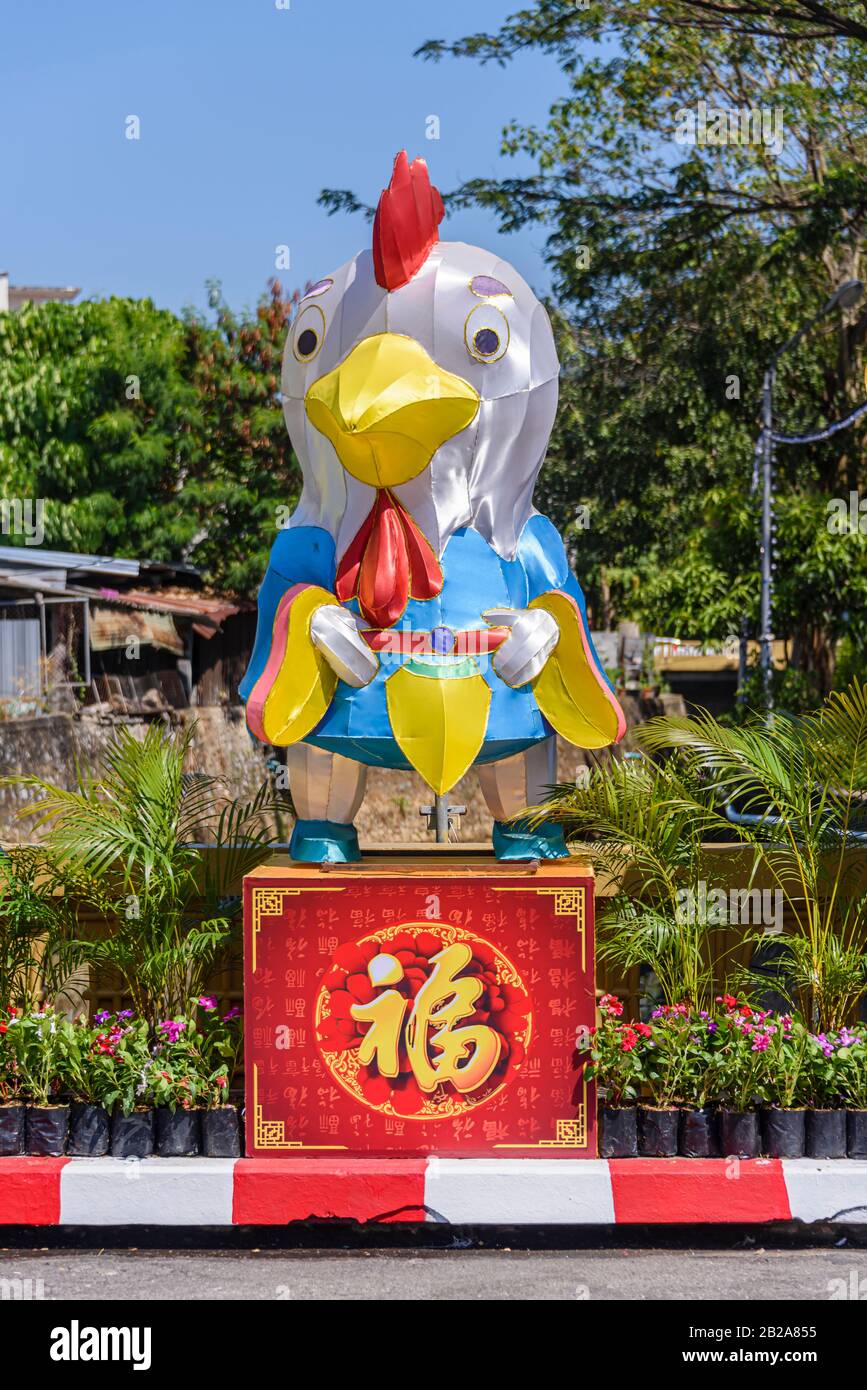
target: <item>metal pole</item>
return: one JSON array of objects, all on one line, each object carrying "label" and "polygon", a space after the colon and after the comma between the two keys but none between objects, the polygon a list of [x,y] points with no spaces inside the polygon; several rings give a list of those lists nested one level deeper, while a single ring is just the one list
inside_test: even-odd
[{"label": "metal pole", "polygon": [[762,509],[760,554],[761,560],[760,639],[760,663],[765,706],[769,711],[772,706],[772,647],[773,635],[771,631],[773,587],[772,564],[773,474],[773,393],[775,378],[775,367],[771,366],[765,373],[763,385],[763,408]]},{"label": "metal pole", "polygon": [[435,838],[437,843],[449,843],[449,799],[447,794],[435,794]]}]

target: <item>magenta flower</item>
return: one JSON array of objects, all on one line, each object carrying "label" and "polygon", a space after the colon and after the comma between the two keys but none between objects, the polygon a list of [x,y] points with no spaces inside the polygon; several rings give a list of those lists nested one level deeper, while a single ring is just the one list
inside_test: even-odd
[{"label": "magenta flower", "polygon": [[200,1007],[207,1011],[212,1011],[216,1009],[217,1005],[217,1000],[215,996],[207,995],[203,995],[197,1000]]},{"label": "magenta flower", "polygon": [[163,1033],[165,1042],[174,1043],[178,1041],[181,1034],[186,1029],[186,1023],[181,1020],[167,1020],[160,1022],[157,1026],[159,1031]]},{"label": "magenta flower", "polygon": [[94,1015],[94,1021],[100,1024],[106,1022],[111,1016],[110,1012],[105,1010],[101,1010]]},{"label": "magenta flower", "polygon": [[229,1009],[223,1017],[223,1021],[228,1021],[241,1016],[242,1011],[239,1006],[234,1006],[230,1009]]},{"label": "magenta flower", "polygon": [[761,1052],[766,1051],[769,1043],[769,1037],[764,1034],[756,1034],[753,1041],[751,1050]]}]

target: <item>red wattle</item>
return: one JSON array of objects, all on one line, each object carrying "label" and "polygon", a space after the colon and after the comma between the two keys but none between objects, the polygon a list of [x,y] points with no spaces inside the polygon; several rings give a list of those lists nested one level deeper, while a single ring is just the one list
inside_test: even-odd
[{"label": "red wattle", "polygon": [[338,566],[335,588],[338,597],[344,603],[357,596],[362,615],[372,626],[382,629],[393,626],[403,614],[410,597],[425,600],[441,592],[443,584],[442,570],[429,542],[408,513],[388,489],[379,489],[371,511],[347,549]]}]

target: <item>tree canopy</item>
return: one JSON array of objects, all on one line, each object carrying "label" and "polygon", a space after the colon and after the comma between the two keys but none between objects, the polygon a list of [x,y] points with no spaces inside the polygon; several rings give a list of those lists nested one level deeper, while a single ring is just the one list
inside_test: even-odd
[{"label": "tree canopy", "polygon": [[254,593],[265,568],[280,505],[294,504],[301,482],[282,419],[279,397],[280,358],[286,329],[297,295],[286,300],[276,281],[253,312],[237,315],[220,302],[213,323],[191,313],[180,318],[148,301],[113,299],[75,304],[26,305],[19,313],[0,314],[0,479],[5,497],[44,499],[45,543],[56,548],[196,564],[210,583],[241,595]]},{"label": "tree canopy", "polygon": [[[867,25],[861,4],[719,0],[537,0],[509,18],[497,32],[425,43],[419,56],[434,61],[450,56],[517,65],[524,50],[540,49],[556,57],[564,82],[543,127],[505,126],[502,152],[532,157],[528,176],[469,180],[447,198],[451,206],[472,203],[491,209],[506,232],[534,222],[546,226],[564,368],[560,415],[541,486],[541,502],[574,537],[576,562],[599,622],[637,616],[651,630],[718,640],[737,631],[743,613],[755,623],[758,600],[757,514],[750,487],[762,376],[771,356],[843,281],[860,276],[867,211]],[[858,491],[864,472],[864,432],[856,427],[817,445],[777,447],[778,524],[774,626],[791,644],[791,661],[820,689],[831,681],[837,640],[844,635],[863,661],[867,635],[861,615],[867,598],[867,547],[859,525],[829,530],[828,503]],[[811,429],[845,415],[863,395],[867,307],[828,316],[779,366],[775,426],[784,432]],[[590,508],[590,530],[575,528],[576,509]],[[346,206],[346,194],[324,194],[328,206]]]}]

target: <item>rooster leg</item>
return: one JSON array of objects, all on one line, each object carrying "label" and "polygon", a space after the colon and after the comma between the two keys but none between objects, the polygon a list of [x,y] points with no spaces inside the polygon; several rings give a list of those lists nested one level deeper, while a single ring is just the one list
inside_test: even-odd
[{"label": "rooster leg", "polygon": [[531,826],[520,814],[546,800],[549,786],[556,780],[555,745],[550,738],[511,758],[477,766],[480,785],[488,808],[494,818],[493,845],[497,858],[503,860],[555,859],[568,856],[561,826],[549,821]]},{"label": "rooster leg", "polygon": [[291,857],[302,862],[351,862],[360,859],[357,835],[353,822],[362,802],[366,786],[367,768],[361,764],[300,742],[287,748],[287,764],[290,788],[297,818],[290,844]]}]

